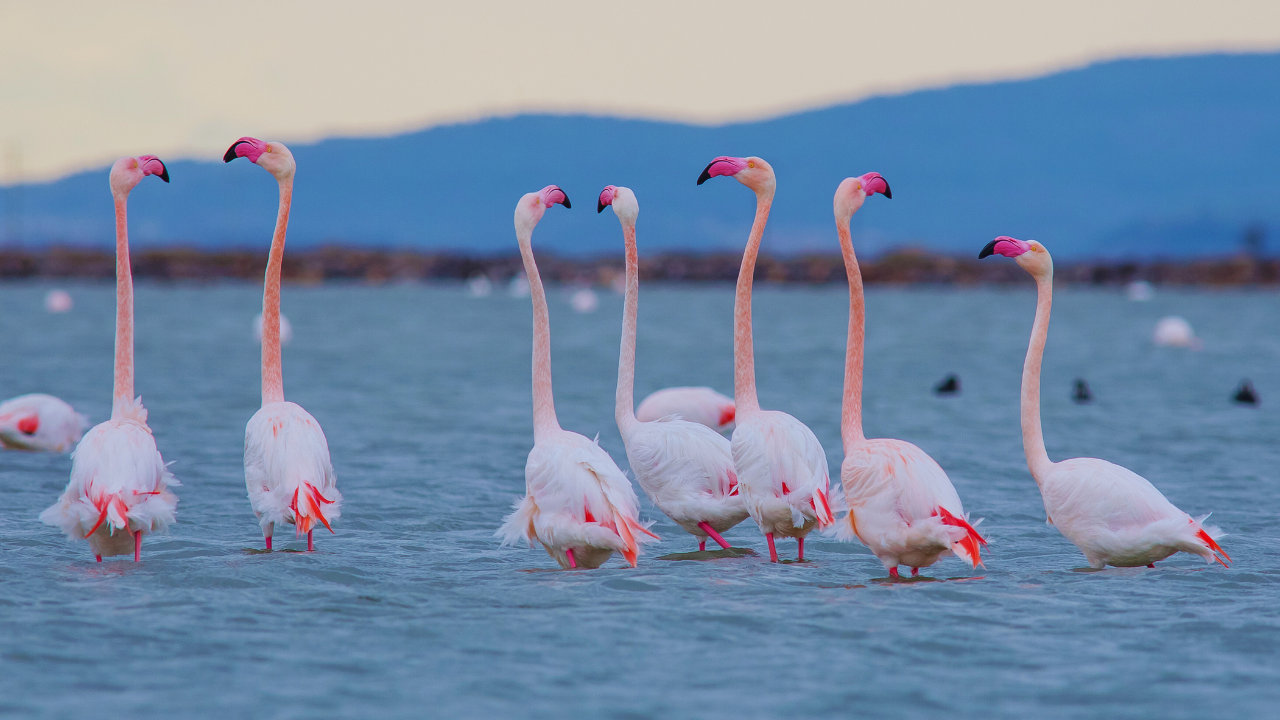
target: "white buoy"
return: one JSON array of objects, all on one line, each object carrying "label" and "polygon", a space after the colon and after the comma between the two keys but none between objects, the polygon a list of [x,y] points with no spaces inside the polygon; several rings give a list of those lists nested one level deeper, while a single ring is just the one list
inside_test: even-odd
[{"label": "white buoy", "polygon": [[1198,350],[1204,346],[1201,340],[1196,337],[1192,328],[1186,320],[1177,316],[1167,316],[1162,318],[1157,322],[1153,336],[1153,341],[1157,346],[1190,348]]},{"label": "white buoy", "polygon": [[581,288],[573,293],[570,299],[570,303],[575,312],[582,313],[592,313],[598,308],[599,302],[597,294],[589,288]]},{"label": "white buoy", "polygon": [[62,313],[69,312],[73,307],[73,300],[69,293],[59,289],[55,289],[48,292],[45,298],[44,302],[47,312],[52,313]]},{"label": "white buoy", "polygon": [[522,298],[530,296],[530,288],[527,276],[524,272],[520,272],[512,278],[508,286],[508,292],[511,297],[516,298]]},{"label": "white buoy", "polygon": [[[281,312],[280,317],[280,332],[281,344],[287,344],[291,341],[293,334],[291,323],[285,315]],[[262,314],[258,314],[254,320],[254,332],[256,340],[259,344],[262,342],[263,322],[263,318]]]},{"label": "white buoy", "polygon": [[1139,302],[1150,301],[1154,295],[1154,288],[1151,283],[1143,280],[1136,280],[1128,284],[1126,291],[1129,300]]},{"label": "white buoy", "polygon": [[466,284],[468,293],[471,297],[479,298],[488,297],[492,291],[492,283],[486,275],[476,275],[467,280]]}]

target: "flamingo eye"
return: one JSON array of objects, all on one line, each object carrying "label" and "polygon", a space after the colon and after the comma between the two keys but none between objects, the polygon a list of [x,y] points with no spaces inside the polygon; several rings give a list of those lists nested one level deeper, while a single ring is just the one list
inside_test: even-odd
[{"label": "flamingo eye", "polygon": [[755,166],[754,162],[753,161],[749,161],[748,163],[748,167],[750,168],[754,168]]}]

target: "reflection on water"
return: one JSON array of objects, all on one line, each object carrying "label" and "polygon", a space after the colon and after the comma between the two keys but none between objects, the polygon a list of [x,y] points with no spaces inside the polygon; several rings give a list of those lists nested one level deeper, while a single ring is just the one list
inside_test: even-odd
[{"label": "reflection on water", "polygon": [[[0,452],[0,599],[4,621],[0,706],[14,714],[87,717],[99,713],[184,717],[306,716],[459,717],[725,717],[846,716],[872,706],[876,717],[918,717],[929,709],[965,717],[1264,717],[1280,698],[1275,497],[1280,456],[1280,355],[1275,294],[1161,292],[1142,304],[1116,293],[1061,290],[1056,299],[1044,375],[1045,434],[1051,457],[1100,456],[1143,474],[1192,515],[1212,511],[1236,565],[1228,571],[1185,555],[1145,568],[1082,573],[1083,556],[1049,525],[1021,454],[1017,383],[1035,304],[1031,291],[873,290],[868,297],[867,434],[914,441],[942,464],[991,543],[976,573],[952,557],[896,583],[863,547],[811,535],[804,564],[768,564],[764,540],[748,521],[725,535],[762,555],[688,563],[657,559],[696,550],[695,539],[646,506],[662,539],[631,571],[617,558],[598,571],[560,572],[541,549],[500,548],[491,534],[523,489],[523,466],[531,441],[529,300],[499,291],[472,298],[464,286],[286,288],[283,305],[297,332],[285,355],[285,391],[324,425],[347,504],[335,535],[317,539],[318,552],[253,553],[261,538],[243,489],[243,426],[259,404],[258,347],[245,329],[260,309],[260,294],[249,286],[143,286],[137,294],[138,382],[160,448],[181,481],[178,523],[167,536],[148,538],[141,565],[119,559],[100,563],[35,518],[66,485],[68,457]],[[0,397],[38,390],[59,395],[98,422],[110,414],[113,291],[109,285],[73,286],[74,309],[54,316],[41,311],[48,285],[0,285]],[[839,405],[848,296],[833,289],[761,289],[755,305],[760,401],[809,423],[839,468]],[[645,287],[641,296],[637,396],[674,384],[731,389],[732,288]],[[562,426],[593,436],[620,462],[626,459],[612,417],[622,298],[602,293],[596,313],[574,313],[568,288],[551,290],[556,400]],[[1154,347],[1154,322],[1175,313],[1197,328],[1204,350]],[[1230,394],[1244,376],[1252,379],[1263,404],[1235,406]],[[963,393],[937,398],[931,386],[950,372],[960,377]],[[1072,403],[1074,379],[1087,380],[1094,402]],[[306,540],[279,535],[279,549],[303,550]]]}]

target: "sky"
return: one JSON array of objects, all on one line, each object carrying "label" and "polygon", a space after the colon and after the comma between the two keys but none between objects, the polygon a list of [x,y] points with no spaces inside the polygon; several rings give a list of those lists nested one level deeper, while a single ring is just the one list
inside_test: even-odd
[{"label": "sky", "polygon": [[165,159],[217,157],[240,135],[300,143],[333,136],[387,135],[437,124],[531,111],[578,112],[715,124],[773,116],[877,95],[970,82],[1027,77],[1110,58],[1280,49],[1280,1],[1080,0],[1070,3],[914,0],[908,3],[655,0],[634,3],[571,0],[537,3],[223,0],[217,3],[45,0],[0,3],[0,184],[46,180],[105,164],[122,155],[155,154]]}]

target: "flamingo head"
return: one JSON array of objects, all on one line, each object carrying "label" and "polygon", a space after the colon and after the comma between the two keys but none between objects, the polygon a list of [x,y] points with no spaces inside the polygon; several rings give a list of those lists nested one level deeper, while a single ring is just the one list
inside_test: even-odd
[{"label": "flamingo head", "polygon": [[519,201],[515,210],[515,225],[518,232],[523,230],[531,232],[533,228],[541,219],[547,208],[556,204],[562,204],[567,208],[571,208],[571,204],[565,192],[559,187],[555,185],[548,185],[539,191],[525,194]]},{"label": "flamingo head", "polygon": [[1041,275],[1047,272],[1052,274],[1052,260],[1046,248],[1037,241],[1023,241],[1007,236],[1000,236],[988,243],[980,252],[979,260],[996,254],[1012,258],[1021,266],[1033,275]]},{"label": "flamingo head", "polygon": [[296,164],[290,150],[280,142],[266,142],[250,137],[241,137],[224,154],[224,162],[230,162],[239,157],[244,157],[267,170],[276,178],[282,181],[294,176],[296,169]]},{"label": "flamingo head", "polygon": [[878,192],[884,194],[886,198],[892,199],[891,191],[887,182],[879,173],[871,172],[858,177],[850,177],[841,182],[835,194],[834,203],[835,212],[838,217],[847,219],[853,215],[861,206],[867,197]]},{"label": "flamingo head", "polygon": [[109,182],[114,195],[127,195],[146,175],[156,175],[167,183],[169,179],[166,166],[157,157],[149,155],[134,157],[124,157],[115,162],[110,171]]},{"label": "flamingo head", "polygon": [[698,178],[698,185],[715,176],[731,176],[755,192],[772,191],[776,183],[774,171],[768,163],[759,157],[740,158],[727,156],[722,156],[714,159],[704,170]]},{"label": "flamingo head", "polygon": [[633,192],[629,188],[610,185],[601,192],[598,202],[598,212],[602,212],[606,206],[611,206],[622,224],[634,224],[638,215],[638,202]]}]

